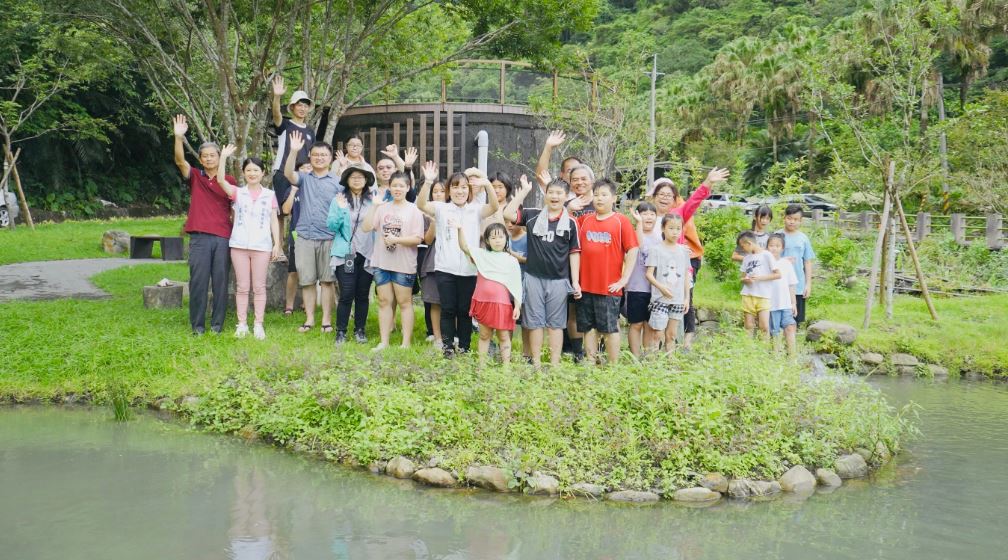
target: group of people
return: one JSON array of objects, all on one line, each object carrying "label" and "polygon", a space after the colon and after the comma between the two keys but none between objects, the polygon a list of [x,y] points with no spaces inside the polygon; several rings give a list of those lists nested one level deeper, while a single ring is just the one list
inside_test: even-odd
[{"label": "group of people", "polygon": [[[336,344],[347,343],[352,310],[354,340],[367,344],[366,329],[372,286],[378,306],[379,338],[375,351],[389,347],[399,313],[402,347],[410,347],[414,323],[413,293],[421,292],[428,336],[449,357],[469,351],[475,322],[480,356],[485,358],[494,342],[502,360],[510,361],[512,333],[521,325],[524,359],[540,365],[544,344],[554,365],[568,351],[578,360],[618,362],[621,345],[619,319],[623,314],[629,322],[629,347],[634,354],[676,350],[679,325],[683,322],[685,348],[691,344],[698,324],[692,301],[694,282],[702,264],[703,246],[691,218],[713,187],[728,179],[728,171],[715,168],[686,200],[671,180],[660,178],[630,218],[616,210],[617,186],[574,157],[563,159],[556,179],[548,172],[553,150],[566,140],[562,130],[549,133],[532,182],[523,174],[517,185],[505,174],[488,175],[475,167],[439,180],[438,165],[428,160],[413,177],[418,151],[389,145],[373,168],[364,158],[361,139],[349,138],[345,153],[316,138],[307,121],[313,102],[304,90],[292,93],[284,116],[280,98],[287,92],[281,77],[274,79],[272,111],[279,146],[271,168],[271,189],[264,186],[268,169],[255,157],[241,162],[242,185],[224,171],[236,147],[208,142],[198,147],[201,169],[188,165],[182,146],[188,127],[184,115],[174,117],[175,162],[192,191],[185,231],[190,235],[190,324],[195,335],[204,333],[208,284],[215,294],[226,294],[229,262],[236,277],[237,337],[266,338],[263,322],[268,262],[287,258],[289,265],[286,314],[292,314],[298,286],[306,315],[299,332],[314,330],[317,302],[321,308],[321,332],[334,333]],[[747,326],[788,329],[788,322],[778,314],[775,282],[779,282],[781,263],[763,252],[768,243],[757,226],[766,227],[759,213],[752,232],[739,236]],[[812,247],[790,222],[790,208],[784,235],[769,245],[777,259],[794,258],[799,247],[807,268]],[[210,330],[223,330],[228,298],[214,297]],[[254,323],[248,329],[248,294],[253,295]],[[803,298],[787,298],[795,312],[802,307]],[[808,291],[792,282],[785,293]]]},{"label": "group of people", "polygon": [[774,216],[770,206],[762,205],[755,210],[750,230],[739,233],[733,260],[740,262],[742,288],[741,292],[745,329],[751,333],[758,331],[777,340],[782,334],[789,354],[795,353],[797,325],[805,321],[806,303],[812,288],[812,263],[816,258],[811,242],[801,228],[803,209],[801,205],[791,204],[785,208],[784,229],[770,234],[769,227]]}]

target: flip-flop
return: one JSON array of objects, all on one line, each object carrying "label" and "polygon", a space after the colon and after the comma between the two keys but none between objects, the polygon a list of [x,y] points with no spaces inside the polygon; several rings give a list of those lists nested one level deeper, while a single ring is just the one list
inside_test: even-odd
[{"label": "flip-flop", "polygon": [[323,324],[321,327],[321,332],[326,333],[331,333],[333,332],[333,328],[331,324]]},{"label": "flip-flop", "polygon": [[285,316],[289,316],[293,315],[293,310],[292,308],[288,308],[284,310],[284,314]]},{"label": "flip-flop", "polygon": [[301,333],[306,333],[310,331],[314,326],[314,325],[305,323],[297,330]]}]

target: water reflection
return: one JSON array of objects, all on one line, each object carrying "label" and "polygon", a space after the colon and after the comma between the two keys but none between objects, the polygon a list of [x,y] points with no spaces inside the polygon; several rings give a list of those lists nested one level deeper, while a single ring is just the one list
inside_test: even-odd
[{"label": "water reflection", "polygon": [[971,558],[1004,556],[1000,540],[1003,503],[1008,500],[1008,391],[1002,386],[981,385],[935,386],[882,381],[885,391],[897,404],[912,399],[922,405],[920,425],[923,435],[900,459],[868,482],[850,483],[828,495],[819,492],[803,500],[789,498],[766,502],[727,502],[699,510],[668,503],[636,507],[579,500],[530,499],[471,490],[439,490],[350,470],[227,437],[210,436],[143,416],[124,426],[107,421],[107,412],[37,408],[0,409],[0,544],[0,557],[40,559],[169,557],[203,559],[419,559],[662,558],[679,559],[736,558]]}]

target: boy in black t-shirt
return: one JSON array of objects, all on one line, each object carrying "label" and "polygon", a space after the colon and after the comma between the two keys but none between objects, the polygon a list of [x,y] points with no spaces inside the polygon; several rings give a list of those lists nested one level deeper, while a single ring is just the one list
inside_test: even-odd
[{"label": "boy in black t-shirt", "polygon": [[580,299],[580,253],[577,224],[564,205],[570,186],[560,178],[547,184],[544,209],[526,209],[518,217],[518,208],[533,188],[524,174],[521,178],[521,188],[503,211],[504,218],[527,228],[528,248],[525,275],[525,300],[523,314],[523,328],[529,330],[529,353],[535,365],[540,365],[543,340],[543,329],[547,331],[550,350],[550,362],[556,366],[560,362],[563,333],[567,320],[567,295],[571,294]]},{"label": "boy in black t-shirt", "polygon": [[307,125],[306,120],[312,109],[313,102],[306,92],[299,90],[293,93],[288,104],[289,118],[283,116],[279,100],[286,91],[283,77],[279,75],[273,78],[272,116],[278,137],[278,149],[272,165],[273,175],[272,185],[277,197],[278,202],[283,205],[291,191],[289,182],[284,175],[283,171],[287,158],[291,156],[289,139],[291,131],[296,131],[302,134],[304,138],[304,147],[294,156],[296,162],[300,159],[308,160],[310,147],[316,139],[315,131]]}]

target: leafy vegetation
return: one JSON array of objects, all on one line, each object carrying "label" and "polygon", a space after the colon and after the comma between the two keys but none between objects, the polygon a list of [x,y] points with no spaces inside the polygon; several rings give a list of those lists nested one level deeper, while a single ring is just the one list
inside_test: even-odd
[{"label": "leafy vegetation", "polygon": [[[462,473],[469,464],[499,465],[515,472],[554,472],[564,485],[590,480],[614,488],[678,488],[699,473],[718,471],[731,476],[776,477],[792,464],[829,465],[840,451],[881,441],[893,447],[908,427],[869,386],[835,379],[809,384],[792,364],[766,356],[767,349],[731,336],[708,341],[695,352],[664,367],[649,363],[621,366],[617,375],[595,368],[567,366],[542,373],[526,367],[476,369],[467,359],[430,367],[430,352],[401,352],[392,359],[339,353],[330,365],[315,370],[290,369],[274,362],[244,364],[242,371],[213,388],[192,408],[193,420],[218,431],[258,435],[281,444],[299,446],[324,453],[330,458],[362,464],[403,455],[423,463],[436,456],[442,466]],[[738,361],[739,354],[749,355],[751,360]]]}]

